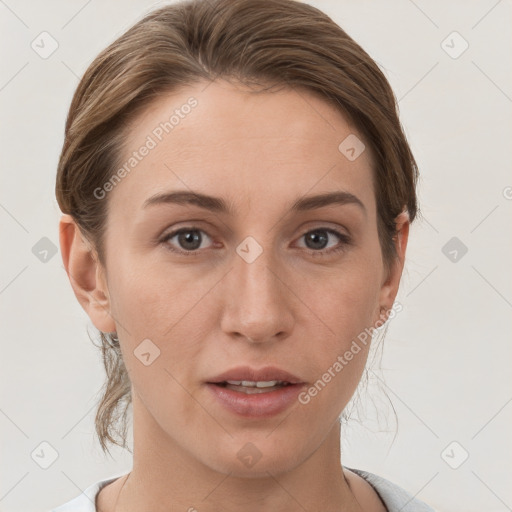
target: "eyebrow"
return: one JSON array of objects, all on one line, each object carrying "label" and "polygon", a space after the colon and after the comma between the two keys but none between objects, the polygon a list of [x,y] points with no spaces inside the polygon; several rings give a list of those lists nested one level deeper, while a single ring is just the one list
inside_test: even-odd
[{"label": "eyebrow", "polygon": [[[177,191],[175,192],[159,193],[152,196],[143,203],[143,209],[153,205],[166,204],[187,204],[194,205],[213,212],[233,215],[234,213],[232,209],[224,199],[207,195],[201,193],[190,191]],[[343,191],[333,192],[301,197],[292,204],[290,211],[295,212],[300,212],[313,210],[328,206],[354,204],[360,207],[366,216],[367,213],[366,208],[360,199],[351,193]]]}]

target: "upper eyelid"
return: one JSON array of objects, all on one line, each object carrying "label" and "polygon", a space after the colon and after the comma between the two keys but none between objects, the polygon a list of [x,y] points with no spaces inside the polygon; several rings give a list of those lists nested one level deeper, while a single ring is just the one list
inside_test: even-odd
[{"label": "upper eyelid", "polygon": [[[338,232],[342,235],[349,237],[351,236],[350,231],[346,228],[339,226],[333,227],[329,225],[329,222],[325,222],[317,226],[309,226],[304,228],[301,232],[301,236],[311,231],[318,230],[329,230]],[[203,228],[198,224],[194,224],[195,221],[190,221],[189,223],[181,227],[174,228],[169,230],[164,230],[164,233],[160,236],[165,237],[177,233],[183,230],[198,231],[204,232],[210,236],[208,232],[208,228]],[[343,230],[348,231],[344,234]],[[229,233],[232,233],[231,229]]]}]

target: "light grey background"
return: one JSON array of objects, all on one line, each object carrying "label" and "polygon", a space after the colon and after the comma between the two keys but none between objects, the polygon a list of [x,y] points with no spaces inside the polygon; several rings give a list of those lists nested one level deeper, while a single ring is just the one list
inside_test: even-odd
[{"label": "light grey background", "polygon": [[[398,299],[405,309],[390,322],[380,373],[376,368],[364,399],[369,405],[362,417],[363,425],[353,420],[345,431],[343,464],[386,476],[440,511],[512,511],[512,440],[509,434],[512,421],[511,332],[512,297],[510,216],[512,207],[511,144],[512,77],[510,1],[345,1],[309,0],[327,13],[366,49],[384,70],[399,100],[402,121],[421,170],[419,198],[424,220],[413,224],[407,254],[407,263]],[[54,195],[54,180],[67,109],[78,80],[97,53],[158,3],[141,0],[118,2],[0,0],[1,67],[0,72],[0,128],[2,185],[0,191],[2,262],[0,267],[1,331],[1,364],[0,426],[1,436],[0,511],[41,512],[73,498],[94,481],[127,472],[132,466],[129,452],[114,449],[115,461],[105,459],[94,437],[95,407],[104,376],[99,353],[87,337],[92,325],[74,297],[58,253],[43,262],[40,241],[45,236],[58,247],[57,225],[60,213]],[[55,52],[44,60],[30,45],[45,30],[59,43]],[[442,250],[453,236],[469,249],[454,262]],[[51,448],[40,443],[48,442],[59,456],[46,470],[39,466],[51,458]],[[388,393],[399,418],[398,434],[391,409],[382,390]],[[466,40],[470,46],[456,59]],[[469,458],[455,470],[457,465],[467,452]]]}]

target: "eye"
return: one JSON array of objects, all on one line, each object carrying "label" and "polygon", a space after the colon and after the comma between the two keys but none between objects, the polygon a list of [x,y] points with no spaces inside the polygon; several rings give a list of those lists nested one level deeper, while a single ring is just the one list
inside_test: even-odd
[{"label": "eye", "polygon": [[[306,239],[306,247],[310,249],[306,252],[314,256],[323,256],[335,253],[346,249],[346,246],[351,244],[351,238],[347,235],[330,228],[318,228],[304,233],[300,238]],[[203,230],[192,226],[179,229],[165,235],[161,241],[170,251],[188,256],[195,256],[201,254],[201,246],[204,239],[203,233],[209,239],[209,235]],[[324,249],[332,237],[338,238],[338,244],[330,248]],[[176,238],[174,247],[171,241]]]},{"label": "eye", "polygon": [[[307,251],[314,256],[320,255],[321,256],[339,252],[345,249],[351,242],[350,236],[330,228],[316,228],[318,229],[311,230],[301,236],[306,240],[306,246],[313,250]],[[328,243],[329,237],[334,235],[338,240],[338,244],[328,249],[324,249]]]},{"label": "eye", "polygon": [[[201,253],[197,250],[201,248],[201,244],[204,238],[201,233],[205,234],[207,238],[211,238],[202,230],[194,227],[186,227],[167,234],[162,238],[161,242],[165,244],[168,249],[174,252],[189,256],[194,256]],[[182,248],[175,248],[169,242],[176,237],[176,242]]]}]

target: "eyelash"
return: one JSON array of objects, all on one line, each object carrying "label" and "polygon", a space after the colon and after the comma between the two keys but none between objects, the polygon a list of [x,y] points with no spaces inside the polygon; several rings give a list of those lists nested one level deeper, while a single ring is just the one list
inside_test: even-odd
[{"label": "eyelash", "polygon": [[[300,238],[301,238],[310,233],[315,232],[326,232],[337,236],[340,240],[340,245],[337,247],[324,250],[315,251],[310,249],[305,251],[313,257],[321,257],[330,255],[341,252],[352,243],[351,238],[347,235],[330,228],[315,228],[302,234]],[[166,248],[172,252],[186,256],[197,256],[201,254],[200,250],[188,251],[182,250],[171,247],[167,242],[176,236],[182,233],[197,231],[205,233],[205,231],[197,227],[191,226],[189,227],[181,228],[165,235],[160,241],[161,243],[165,244]]]}]

